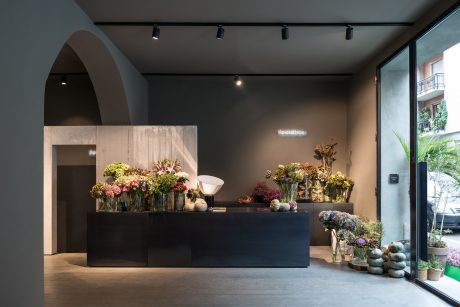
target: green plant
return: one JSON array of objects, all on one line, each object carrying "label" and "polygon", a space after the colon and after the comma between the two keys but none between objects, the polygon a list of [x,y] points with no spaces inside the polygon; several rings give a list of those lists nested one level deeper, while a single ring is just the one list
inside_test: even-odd
[{"label": "green plant", "polygon": [[154,193],[168,193],[172,191],[176,185],[177,181],[177,177],[172,173],[166,173],[159,175],[156,179],[154,183],[153,188]]},{"label": "green plant", "polygon": [[429,260],[429,268],[431,269],[438,270],[442,270],[443,267],[441,262],[438,256],[434,255],[433,254]]},{"label": "green plant", "polygon": [[423,260],[419,260],[418,263],[418,270],[424,270],[429,268],[429,262]]},{"label": "green plant", "polygon": [[418,114],[418,128],[421,133],[427,132],[431,130],[431,125],[430,121],[431,117],[431,113],[429,109],[427,109],[420,111]]},{"label": "green plant", "polygon": [[104,176],[111,177],[115,180],[122,176],[124,176],[126,171],[130,168],[130,166],[124,163],[119,162],[115,162],[106,166],[106,167],[103,174]]},{"label": "green plant", "polygon": [[435,114],[433,122],[433,128],[436,132],[440,130],[444,130],[446,126],[448,118],[448,113],[447,109],[446,102],[445,100],[442,100],[439,107],[439,111]]}]

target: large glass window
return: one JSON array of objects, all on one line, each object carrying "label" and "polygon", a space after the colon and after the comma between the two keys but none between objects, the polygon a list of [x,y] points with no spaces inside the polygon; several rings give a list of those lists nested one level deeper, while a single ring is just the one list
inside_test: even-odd
[{"label": "large glass window", "polygon": [[383,243],[398,241],[404,243],[406,256],[406,270],[410,271],[410,207],[409,194],[410,172],[407,148],[410,137],[410,117],[409,64],[409,48],[406,48],[380,69],[380,123],[379,127],[380,153],[379,187],[380,217],[384,227]]}]

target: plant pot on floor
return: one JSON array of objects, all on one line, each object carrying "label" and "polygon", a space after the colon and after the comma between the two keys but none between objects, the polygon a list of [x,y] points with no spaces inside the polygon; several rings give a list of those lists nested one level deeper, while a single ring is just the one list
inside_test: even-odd
[{"label": "plant pot on floor", "polygon": [[427,280],[428,269],[426,268],[424,269],[418,269],[418,278],[420,281],[424,281]]},{"label": "plant pot on floor", "polygon": [[431,259],[432,255],[436,255],[439,259],[444,268],[445,267],[449,251],[449,248],[447,247],[442,248],[432,247],[428,247],[428,259]]},{"label": "plant pot on floor", "polygon": [[434,269],[430,268],[429,270],[428,268],[428,275],[427,273],[428,280],[433,281],[437,281],[441,278],[442,270],[443,269]]}]

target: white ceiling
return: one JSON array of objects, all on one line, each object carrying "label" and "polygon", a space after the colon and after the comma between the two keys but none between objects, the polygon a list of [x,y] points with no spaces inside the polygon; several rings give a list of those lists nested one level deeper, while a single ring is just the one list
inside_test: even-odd
[{"label": "white ceiling", "polygon": [[[279,28],[247,28],[227,27],[224,40],[215,39],[216,27],[162,27],[159,41],[152,40],[151,36],[152,28],[148,26],[128,27],[101,26],[102,29],[142,73],[302,73],[354,73],[392,38],[407,30],[407,27],[355,27],[353,40],[345,41],[345,28],[290,28],[290,40],[282,41]],[[185,1],[175,0],[133,0],[129,1],[117,0],[75,0],[93,21],[230,22],[414,22],[435,3],[431,0],[324,0],[320,1],[290,0],[234,0],[230,1],[216,0]]]}]

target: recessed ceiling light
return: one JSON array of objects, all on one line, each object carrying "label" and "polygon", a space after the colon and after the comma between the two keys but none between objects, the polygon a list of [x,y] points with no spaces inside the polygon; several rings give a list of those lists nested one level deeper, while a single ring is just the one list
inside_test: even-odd
[{"label": "recessed ceiling light", "polygon": [[234,80],[236,86],[240,87],[242,85],[242,81],[240,77],[237,75],[235,75]]},{"label": "recessed ceiling light", "polygon": [[62,78],[61,79],[60,83],[63,87],[64,86],[68,84],[67,81],[66,76],[64,75],[60,77]]}]

